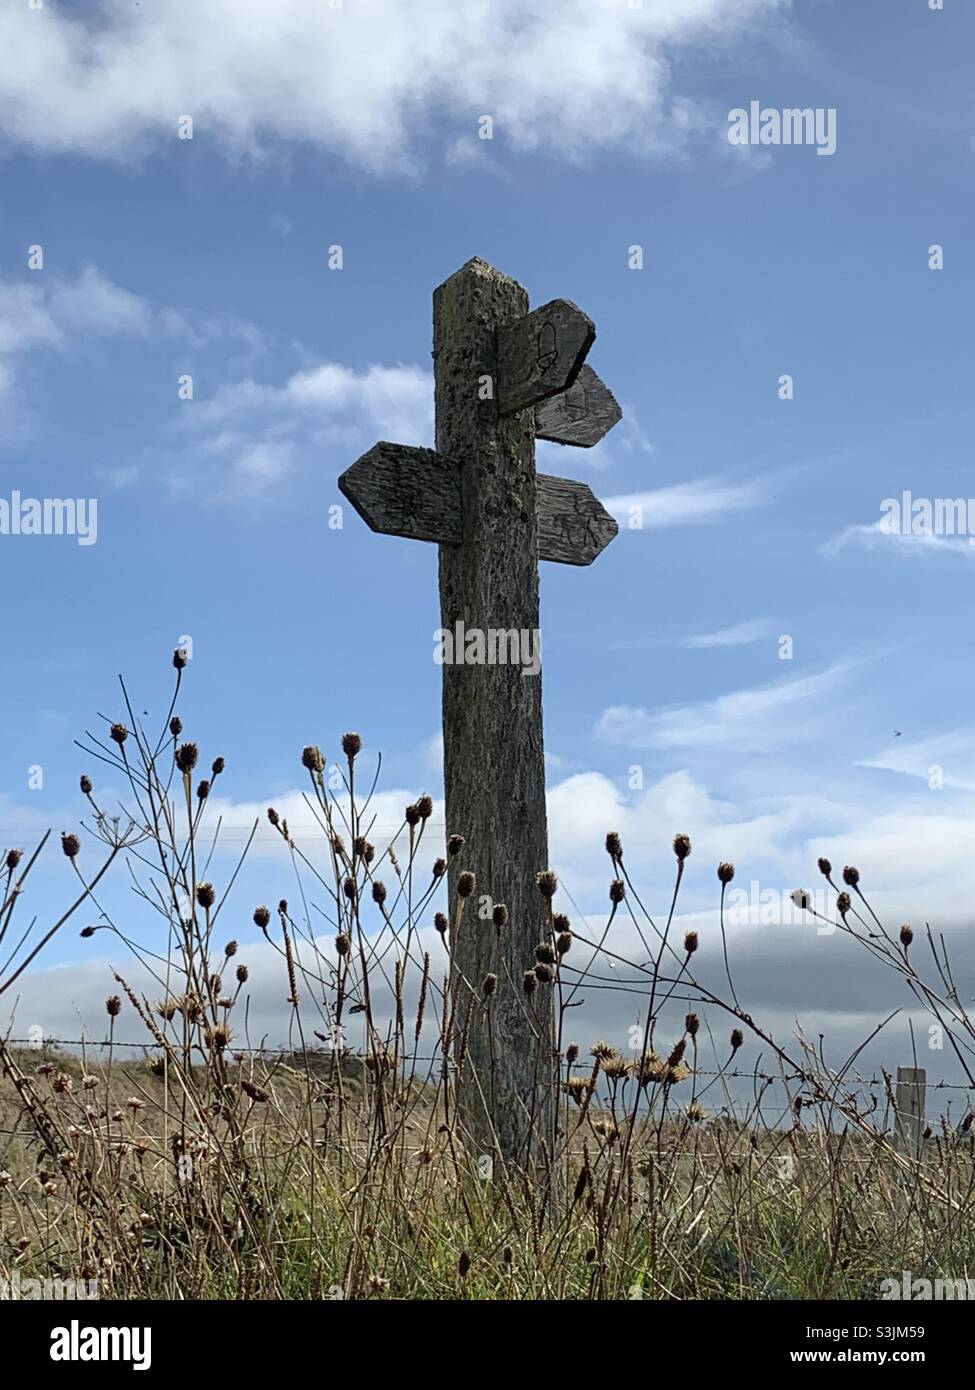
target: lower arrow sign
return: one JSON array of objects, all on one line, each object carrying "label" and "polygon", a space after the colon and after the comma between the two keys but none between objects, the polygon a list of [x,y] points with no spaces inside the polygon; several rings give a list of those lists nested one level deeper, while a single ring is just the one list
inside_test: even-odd
[{"label": "lower arrow sign", "polygon": [[[443,544],[461,544],[463,539],[459,464],[433,450],[379,442],[339,477],[338,487],[372,531]],[[576,565],[589,565],[618,532],[618,525],[585,483],[539,474],[536,479],[539,559]],[[521,507],[514,498],[511,505]]]}]

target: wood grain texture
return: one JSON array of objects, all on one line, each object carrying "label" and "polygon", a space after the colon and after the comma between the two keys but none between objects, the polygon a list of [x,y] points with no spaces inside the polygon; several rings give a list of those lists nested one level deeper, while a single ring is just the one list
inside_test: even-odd
[{"label": "wood grain texture", "polygon": [[565,391],[539,404],[535,409],[535,423],[536,437],[561,444],[589,448],[599,442],[622,418],[622,412],[613,395],[591,367],[586,364],[581,367],[575,382]]},{"label": "wood grain texture", "polygon": [[591,564],[601,552],[618,534],[618,523],[605,509],[585,483],[539,474],[537,481],[537,510],[539,555],[541,559],[580,566]]},{"label": "wood grain texture", "polygon": [[595,328],[592,320],[572,302],[559,299],[551,302],[515,321],[499,328],[497,336],[497,386],[498,408],[502,416],[523,410],[563,391],[573,383],[595,338]]},{"label": "wood grain texture", "polygon": [[[443,665],[444,789],[448,832],[462,832],[467,842],[449,871],[452,908],[459,871],[472,870],[478,882],[453,945],[456,1046],[467,1032],[467,1054],[458,1081],[458,1115],[471,1149],[523,1166],[553,1141],[556,1110],[553,987],[541,985],[529,1007],[521,989],[521,980],[548,925],[535,879],[548,864],[540,675],[525,677],[516,665]],[[538,541],[536,525],[533,420],[529,414],[500,418],[496,401],[479,399],[479,379],[496,375],[498,330],[525,316],[528,296],[520,285],[479,259],[470,261],[434,292],[434,338],[437,450],[461,461],[462,544],[440,546],[441,624],[450,631],[460,619],[468,627],[538,631]],[[477,902],[484,897],[507,906],[510,920],[500,932],[477,916]],[[498,989],[486,1011],[477,996],[487,973],[498,975]]]},{"label": "wood grain texture", "polygon": [[433,450],[380,441],[339,477],[337,486],[373,531],[437,543],[458,544],[462,537],[460,474],[458,465]]},{"label": "wood grain texture", "polygon": [[[461,466],[433,450],[399,445],[381,440],[338,478],[339,488],[374,532],[449,545],[459,545],[463,537]],[[608,514],[585,483],[539,474],[536,481],[539,559],[588,566],[618,532],[617,522]],[[512,503],[521,509],[523,500],[512,494]]]}]

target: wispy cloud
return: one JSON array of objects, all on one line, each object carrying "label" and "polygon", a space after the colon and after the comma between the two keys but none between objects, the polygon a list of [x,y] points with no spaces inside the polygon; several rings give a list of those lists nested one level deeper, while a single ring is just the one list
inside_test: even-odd
[{"label": "wispy cloud", "polygon": [[772,625],[769,619],[752,619],[710,633],[692,634],[682,640],[681,645],[693,649],[704,649],[718,647],[730,647],[750,644],[756,642],[769,635],[772,630]]},{"label": "wispy cloud", "polygon": [[857,765],[891,772],[923,781],[934,789],[942,787],[971,791],[975,789],[975,726],[956,730],[911,742],[904,738],[895,739],[873,757],[861,760]]},{"label": "wispy cloud", "polygon": [[655,490],[602,498],[603,504],[624,528],[632,530],[652,529],[714,521],[729,511],[748,509],[768,504],[771,500],[771,478],[760,478],[738,483],[728,482],[716,476]]},{"label": "wispy cloud", "polygon": [[823,554],[832,556],[847,548],[853,547],[870,551],[880,551],[914,557],[940,555],[975,557],[975,548],[966,537],[953,537],[936,535],[893,532],[885,527],[885,518],[875,522],[851,525],[825,542],[820,548]]},{"label": "wispy cloud", "polygon": [[597,724],[597,736],[612,742],[643,749],[733,749],[741,751],[766,751],[814,734],[814,714],[822,712],[822,700],[846,678],[853,663],[841,662],[810,676],[793,677],[725,694],[714,699],[651,712],[639,707],[617,706],[606,709]]}]

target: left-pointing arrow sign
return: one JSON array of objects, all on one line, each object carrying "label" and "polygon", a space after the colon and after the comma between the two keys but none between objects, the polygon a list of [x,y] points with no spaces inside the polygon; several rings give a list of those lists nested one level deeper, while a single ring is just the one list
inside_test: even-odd
[{"label": "left-pointing arrow sign", "polygon": [[574,304],[566,300],[556,300],[498,330],[498,408],[502,415],[514,413],[562,392],[574,382],[596,335],[592,320]]},{"label": "left-pointing arrow sign", "polygon": [[[338,487],[373,531],[443,544],[462,544],[463,534],[459,464],[433,450],[379,442],[339,477]],[[585,483],[539,474],[536,479],[536,494],[539,559],[577,565],[589,565],[616,535],[619,527]],[[520,508],[521,502],[513,497],[512,505]]]}]

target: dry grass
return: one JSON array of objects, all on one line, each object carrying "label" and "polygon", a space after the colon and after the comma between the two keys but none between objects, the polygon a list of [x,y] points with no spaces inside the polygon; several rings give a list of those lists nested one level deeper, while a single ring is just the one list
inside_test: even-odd
[{"label": "dry grass", "polygon": [[[537,1144],[531,1166],[467,1152],[456,1092],[472,1080],[457,1019],[492,1007],[494,987],[458,976],[446,987],[418,932],[446,883],[444,857],[424,871],[429,800],[407,809],[398,848],[373,849],[355,782],[358,736],[344,736],[345,785],[331,792],[317,748],[302,755],[327,861],[323,869],[273,811],[268,812],[298,871],[326,897],[329,939],[286,904],[254,910],[254,921],[278,955],[298,1044],[286,1053],[244,1048],[249,975],[233,943],[218,946],[218,922],[237,870],[219,890],[210,883],[205,807],[223,760],[199,779],[199,754],[173,713],[159,739],[149,740],[133,717],[88,748],[130,780],[128,817],[110,818],[83,777],[92,816],[85,834],[61,840],[78,877],[78,896],[58,923],[17,936],[12,923],[42,849],[7,854],[0,876],[0,947],[12,952],[0,974],[0,995],[8,991],[55,933],[86,903],[132,955],[132,970],[106,982],[107,1043],[83,1051],[0,1043],[0,1277],[97,1279],[102,1298],[871,1298],[891,1275],[965,1278],[975,1263],[970,1126],[929,1136],[921,1162],[894,1151],[890,1105],[870,1113],[848,1086],[848,1067],[831,1073],[808,1047],[795,1056],[738,1007],[728,963],[729,998],[719,998],[695,977],[696,938],[671,939],[689,839],[675,837],[675,886],[665,922],[644,911],[616,836],[609,835],[612,917],[626,912],[647,949],[644,966],[614,958],[609,931],[591,941],[556,911],[553,879],[541,883],[550,914],[525,996],[544,1048],[541,1006],[555,1013],[558,1127],[554,1147]],[[819,867],[838,894],[836,925],[893,972],[944,1027],[967,1074],[975,1036],[940,943],[928,934],[934,974],[922,978],[913,941],[891,935],[873,915],[851,868],[841,890],[824,860]],[[582,1053],[567,1038],[572,998],[582,981],[596,986],[612,960],[642,1003],[645,1019],[631,1054],[600,1043]],[[144,910],[165,928],[165,947],[151,950],[120,929],[99,901],[98,884],[117,860],[129,863]],[[759,1039],[777,1071],[753,1078],[753,1101],[739,1123],[720,1115],[745,1033]],[[113,1037],[122,1010],[145,1031],[142,1059]],[[446,951],[466,908],[457,898],[441,923]],[[359,1053],[328,1045],[354,1023],[363,1036]],[[689,1001],[679,1036],[661,1037],[678,1001]],[[771,1092],[788,1098],[770,1122],[763,1104]],[[301,998],[314,1006],[316,1037],[307,1037]],[[83,870],[91,843],[104,850],[98,870]],[[718,867],[722,901],[734,869]],[[715,1036],[713,1067],[702,1045]]]}]

